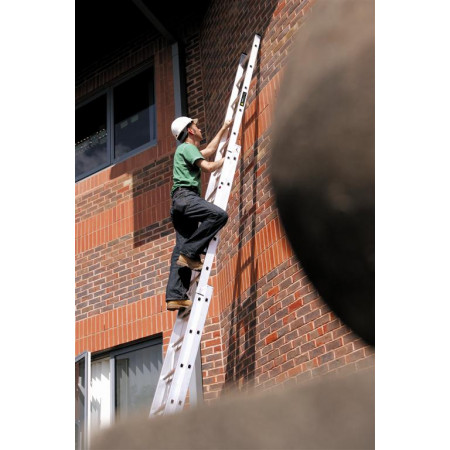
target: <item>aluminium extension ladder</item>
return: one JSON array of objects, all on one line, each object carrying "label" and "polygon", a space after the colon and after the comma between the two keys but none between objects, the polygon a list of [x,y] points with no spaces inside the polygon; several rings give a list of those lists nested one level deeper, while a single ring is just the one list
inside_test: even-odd
[{"label": "aluminium extension ladder", "polygon": [[[207,284],[209,277],[219,240],[217,234],[209,244],[201,273],[193,272],[190,288],[188,294],[193,303],[191,310],[181,309],[178,313],[161,371],[150,412],[150,417],[177,412],[183,408],[195,362],[199,349],[202,334],[212,296],[213,287]],[[258,53],[261,37],[256,33],[249,56],[245,52],[241,55],[225,119],[234,121],[230,126],[231,132],[226,133],[220,141],[215,158],[217,160],[225,156],[223,167],[211,174],[205,197],[205,199],[226,210],[233,180],[241,147],[236,142],[246,103],[247,95]]]}]

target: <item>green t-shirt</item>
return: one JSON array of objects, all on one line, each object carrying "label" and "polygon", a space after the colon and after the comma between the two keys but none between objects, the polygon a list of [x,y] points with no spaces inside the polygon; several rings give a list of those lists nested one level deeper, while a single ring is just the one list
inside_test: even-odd
[{"label": "green t-shirt", "polygon": [[200,159],[205,159],[195,145],[188,143],[182,143],[177,148],[174,156],[173,175],[173,186],[171,191],[171,195],[175,189],[179,187],[191,187],[196,188],[199,194],[201,193],[201,169],[194,163]]}]

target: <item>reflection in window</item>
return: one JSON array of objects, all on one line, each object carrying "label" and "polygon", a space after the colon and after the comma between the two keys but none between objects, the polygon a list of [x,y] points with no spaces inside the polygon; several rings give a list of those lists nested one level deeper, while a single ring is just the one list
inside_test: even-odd
[{"label": "reflection in window", "polygon": [[116,356],[116,410],[117,418],[124,418],[131,412],[135,412],[140,410],[148,412],[155,393],[159,375],[162,365],[162,358],[161,345],[152,345],[152,346],[129,352]]},{"label": "reflection in window", "polygon": [[115,149],[114,156],[117,158],[154,140],[155,121],[154,106],[153,77],[153,70],[147,70],[128,81],[123,83],[114,89],[114,135]]},{"label": "reflection in window", "polygon": [[75,154],[76,176],[77,178],[84,173],[88,173],[97,168],[104,167],[109,161],[107,146],[107,128],[106,123],[107,113],[107,107],[106,94],[83,106],[76,110],[76,137]]},{"label": "reflection in window", "polygon": [[111,398],[110,362],[109,358],[94,361],[91,363],[91,391],[90,395],[91,399],[91,429],[93,433],[105,428],[111,424]]}]

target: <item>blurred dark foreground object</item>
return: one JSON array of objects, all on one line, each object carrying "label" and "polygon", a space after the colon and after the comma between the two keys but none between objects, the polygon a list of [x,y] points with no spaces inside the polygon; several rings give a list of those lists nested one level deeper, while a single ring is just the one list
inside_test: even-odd
[{"label": "blurred dark foreground object", "polygon": [[265,449],[269,450],[282,449],[328,449],[375,449],[374,416],[374,368],[347,375],[335,376],[329,375],[299,386],[295,386],[274,392],[226,397],[210,406],[197,407],[175,415],[153,418],[149,420],[147,416],[131,418],[115,425],[92,439],[91,450],[177,449],[215,450]]},{"label": "blurred dark foreground object", "polygon": [[323,299],[342,320],[368,343],[375,346],[375,225],[374,112],[374,0],[318,0],[313,6],[313,11],[298,32],[298,38],[290,55],[285,77],[282,83],[275,116],[272,158],[272,178],[278,209],[291,245],[308,276]]}]

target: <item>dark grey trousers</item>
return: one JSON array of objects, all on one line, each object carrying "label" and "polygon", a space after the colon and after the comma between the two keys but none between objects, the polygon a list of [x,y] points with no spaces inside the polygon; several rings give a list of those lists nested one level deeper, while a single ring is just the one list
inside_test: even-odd
[{"label": "dark grey trousers", "polygon": [[183,188],[178,188],[174,193],[172,200],[172,206],[170,212],[172,222],[176,231],[176,244],[172,254],[170,271],[166,291],[166,301],[188,299],[187,294],[189,288],[191,276],[191,270],[186,267],[180,267],[176,263],[180,254],[186,255],[191,258],[197,259],[201,253],[205,251],[210,241],[226,223],[228,219],[226,211],[200,197],[196,192]]}]

